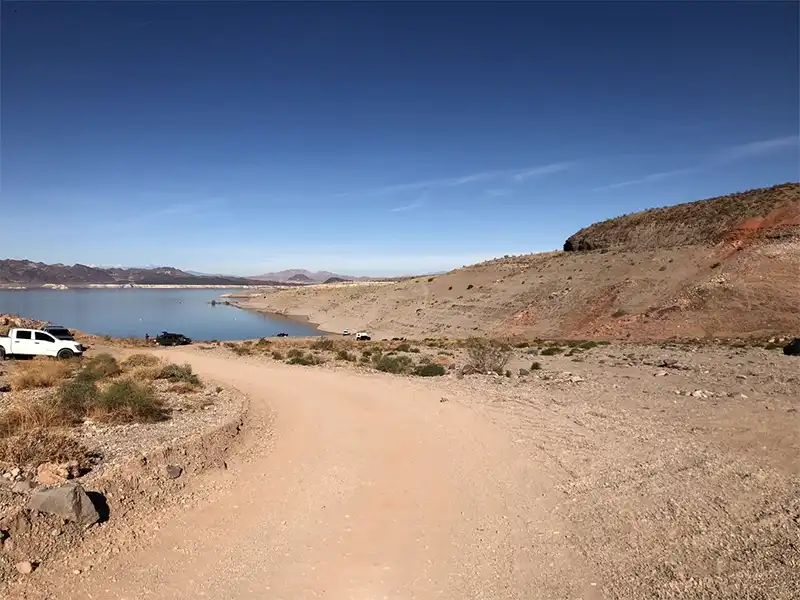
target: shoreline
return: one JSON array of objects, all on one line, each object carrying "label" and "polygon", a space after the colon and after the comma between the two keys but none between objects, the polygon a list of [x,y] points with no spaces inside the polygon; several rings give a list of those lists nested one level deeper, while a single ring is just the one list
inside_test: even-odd
[{"label": "shoreline", "polygon": [[211,284],[117,284],[44,284],[28,285],[0,284],[0,291],[34,291],[49,290],[60,291],[106,289],[113,290],[158,289],[231,289],[254,290],[281,287],[272,285],[233,285]]},{"label": "shoreline", "polygon": [[303,325],[310,325],[319,332],[337,335],[341,335],[341,331],[336,331],[326,328],[322,324],[312,320],[311,316],[306,314],[293,314],[289,312],[280,312],[272,310],[268,310],[251,306],[246,306],[236,300],[237,299],[228,295],[223,295],[220,297],[226,297],[231,306],[238,308],[238,309],[256,313],[274,318],[282,318]]}]

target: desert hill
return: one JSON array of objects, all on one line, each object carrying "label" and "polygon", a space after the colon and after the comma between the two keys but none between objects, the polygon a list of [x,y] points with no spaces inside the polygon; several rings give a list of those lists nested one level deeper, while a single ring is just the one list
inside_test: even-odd
[{"label": "desert hill", "polygon": [[260,281],[269,280],[267,281],[284,282],[290,281],[307,283],[312,282],[321,283],[331,278],[341,279],[343,281],[355,280],[359,278],[346,275],[342,275],[327,271],[318,271],[314,272],[304,269],[286,269],[286,270],[261,274],[250,277],[248,278]]},{"label": "desert hill", "polygon": [[573,249],[582,248],[580,252],[553,252],[498,259],[437,275],[394,282],[333,284],[256,293],[244,306],[306,317],[330,331],[366,329],[378,334],[423,337],[487,334],[493,336],[650,339],[766,335],[774,333],[800,333],[800,241],[796,218],[800,211],[800,184],[792,183],[674,207],[645,211],[585,228],[570,238]]},{"label": "desert hill", "polygon": [[139,268],[104,268],[81,265],[48,264],[24,260],[0,259],[0,284],[11,284],[37,286],[47,284],[81,285],[98,284],[182,285],[243,285],[264,284],[264,281],[254,281],[243,278],[224,276],[199,276],[171,267]]}]

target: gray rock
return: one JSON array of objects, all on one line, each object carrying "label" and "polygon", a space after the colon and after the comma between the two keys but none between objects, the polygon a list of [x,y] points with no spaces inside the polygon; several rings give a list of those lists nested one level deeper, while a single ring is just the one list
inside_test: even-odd
[{"label": "gray rock", "polygon": [[530,371],[528,369],[520,368],[519,371],[519,376],[521,377],[530,375]]},{"label": "gray rock", "polygon": [[27,494],[31,492],[35,489],[36,485],[32,482],[28,480],[22,480],[15,483],[11,488],[11,492],[18,494]]},{"label": "gray rock", "polygon": [[166,474],[169,479],[176,479],[181,476],[183,470],[181,466],[175,465],[167,465],[165,470]]},{"label": "gray rock", "polygon": [[57,486],[34,489],[28,503],[30,509],[58,516],[66,520],[75,522],[88,526],[98,522],[100,517],[92,502],[80,484],[71,482]]}]

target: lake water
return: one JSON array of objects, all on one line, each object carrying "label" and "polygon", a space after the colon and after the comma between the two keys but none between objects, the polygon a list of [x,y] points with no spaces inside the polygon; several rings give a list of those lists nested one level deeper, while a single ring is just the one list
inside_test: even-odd
[{"label": "lake water", "polygon": [[241,292],[241,290],[209,289],[138,289],[78,289],[61,291],[49,290],[0,290],[0,313],[13,314],[46,321],[88,333],[118,337],[156,335],[162,331],[178,332],[196,340],[238,340],[273,336],[282,331],[291,335],[320,335],[313,326],[279,317],[269,316],[224,305],[211,306],[210,300],[220,301],[220,294]]}]

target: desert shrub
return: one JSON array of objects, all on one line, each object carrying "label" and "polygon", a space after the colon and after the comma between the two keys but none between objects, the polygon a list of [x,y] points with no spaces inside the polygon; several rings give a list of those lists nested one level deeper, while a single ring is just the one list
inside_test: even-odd
[{"label": "desert shrub", "polygon": [[537,355],[539,354],[539,350],[536,348],[530,348],[526,350],[525,354],[530,355]]},{"label": "desert shrub", "polygon": [[531,364],[530,369],[531,370],[541,370],[542,368],[541,362],[535,361]]},{"label": "desert shrub", "polygon": [[184,382],[174,384],[170,387],[170,391],[180,394],[186,394],[191,393],[197,391],[198,387],[196,385]]},{"label": "desert shrub", "polygon": [[465,366],[465,372],[494,372],[503,375],[505,367],[509,360],[511,355],[511,349],[509,345],[481,338],[471,338],[466,341],[468,360]]},{"label": "desert shrub", "polygon": [[148,354],[133,354],[122,362],[122,367],[126,368],[147,367],[158,365],[161,360],[155,356]]},{"label": "desert shrub", "polygon": [[408,352],[413,353],[419,353],[422,351],[417,347],[411,347],[408,351]]},{"label": "desert shrub", "polygon": [[373,352],[369,349],[366,349],[362,351],[362,356],[365,357],[369,357],[371,356]]},{"label": "desert shrub", "polygon": [[337,352],[336,357],[338,360],[342,360],[350,362],[354,362],[356,359],[355,355],[346,350],[342,349]]},{"label": "desert shrub", "polygon": [[444,375],[446,371],[444,367],[441,365],[430,363],[428,364],[422,364],[416,367],[413,372],[416,376],[427,377],[440,376]]},{"label": "desert shrub", "polygon": [[721,263],[719,262],[714,262],[710,267],[711,269],[715,269],[721,266]]},{"label": "desert shrub", "polygon": [[262,348],[272,345],[272,341],[265,338],[260,338],[256,344],[257,347]]},{"label": "desert shrub", "polygon": [[584,341],[586,342],[581,342],[578,347],[585,350],[591,349],[601,345],[599,342],[591,341]]},{"label": "desert shrub", "polygon": [[61,412],[55,403],[45,400],[32,400],[12,406],[0,413],[0,438],[21,434],[26,431],[58,426],[64,424]]},{"label": "desert shrub", "polygon": [[157,364],[152,366],[146,366],[138,367],[130,371],[126,375],[126,377],[135,381],[152,381],[158,379],[163,367]]},{"label": "desert shrub", "polygon": [[452,291],[453,287],[452,289],[452,286],[449,286],[448,289],[448,291]]},{"label": "desert shrub", "polygon": [[180,365],[170,363],[164,366],[161,370],[158,378],[166,380],[172,383],[177,383],[181,382],[193,385],[199,385],[200,381],[199,377],[193,373],[191,365],[188,364]]},{"label": "desert shrub", "polygon": [[121,380],[113,382],[101,392],[92,409],[91,415],[95,420],[111,423],[151,423],[164,420],[167,416],[162,403],[151,388],[128,380]]},{"label": "desert shrub", "polygon": [[408,372],[413,364],[411,358],[407,356],[397,356],[383,355],[378,358],[373,363],[376,370],[389,373],[400,374]]},{"label": "desert shrub", "polygon": [[469,284],[466,289],[469,290],[473,289],[473,284]]},{"label": "desert shrub", "polygon": [[303,350],[302,350],[298,348],[291,348],[287,353],[287,357],[291,359],[292,358],[298,358],[303,356],[304,354]]},{"label": "desert shrub", "polygon": [[10,383],[13,390],[51,387],[68,378],[74,373],[77,367],[77,361],[70,360],[66,361],[56,361],[48,358],[43,360],[35,360],[18,363],[10,378]]},{"label": "desert shrub", "polygon": [[433,362],[430,356],[421,356],[419,359],[418,364],[421,365],[431,364]]},{"label": "desert shrub", "polygon": [[276,360],[282,360],[285,358],[284,357],[283,353],[275,349],[272,353],[272,358]]},{"label": "desert shrub", "polygon": [[627,313],[628,312],[622,309],[620,309],[616,311],[610,315],[614,318],[619,318],[626,315]]},{"label": "desert shrub", "polygon": [[94,379],[81,373],[73,379],[62,383],[59,387],[55,403],[64,421],[75,423],[82,420],[99,396],[99,389]]},{"label": "desert shrub", "polygon": [[238,356],[246,356],[252,354],[252,350],[249,346],[243,345],[235,345],[230,349]]},{"label": "desert shrub", "polygon": [[334,340],[326,337],[323,337],[316,340],[312,343],[310,347],[315,350],[320,350],[327,351],[334,350],[335,346]]},{"label": "desert shrub", "polygon": [[552,346],[541,350],[540,354],[543,356],[551,356],[563,353],[564,349],[560,347],[556,346]]},{"label": "desert shrub", "polygon": [[116,358],[107,353],[102,353],[85,361],[81,373],[83,376],[98,380],[118,375],[122,370]]},{"label": "desert shrub", "polygon": [[778,349],[782,347],[780,344],[774,343],[768,343],[763,347],[767,350],[773,350]]},{"label": "desert shrub", "polygon": [[403,342],[396,347],[395,350],[399,352],[408,352],[412,349],[411,348],[410,344]]},{"label": "desert shrub", "polygon": [[62,463],[72,461],[78,462],[79,466],[84,466],[88,463],[89,451],[73,437],[62,431],[43,428],[39,429],[35,428],[22,431],[18,434],[0,439],[0,461],[21,466],[33,466],[46,462],[55,462]]},{"label": "desert shrub", "polygon": [[318,364],[316,358],[311,354],[306,354],[300,353],[300,355],[291,356],[286,362],[288,364],[293,365],[312,366]]},{"label": "desert shrub", "polygon": [[515,343],[515,348],[521,348],[519,349],[528,348],[530,344],[527,342],[520,342],[516,344]]}]

